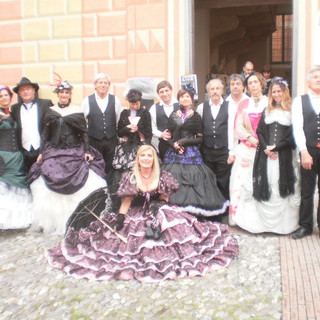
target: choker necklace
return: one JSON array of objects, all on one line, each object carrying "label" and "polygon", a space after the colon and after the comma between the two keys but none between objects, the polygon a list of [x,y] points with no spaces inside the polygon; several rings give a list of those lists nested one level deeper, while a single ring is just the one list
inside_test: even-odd
[{"label": "choker necklace", "polygon": [[65,108],[69,106],[70,104],[70,102],[66,103],[68,104],[64,104],[58,103],[58,107],[61,108]]},{"label": "choker necklace", "polygon": [[282,108],[282,104],[276,104],[276,107]]},{"label": "choker necklace", "polygon": [[146,179],[149,179],[151,177],[151,173],[149,176],[144,176],[146,175],[141,174],[142,177]]}]

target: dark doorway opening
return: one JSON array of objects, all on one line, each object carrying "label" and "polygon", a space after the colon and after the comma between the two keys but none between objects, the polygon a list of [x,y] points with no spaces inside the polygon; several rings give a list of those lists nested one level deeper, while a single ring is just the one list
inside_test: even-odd
[{"label": "dark doorway opening", "polygon": [[260,72],[264,65],[270,65],[274,75],[284,77],[291,83],[292,45],[292,21],[293,7],[292,0],[194,0],[194,6],[195,10],[194,19],[195,36],[194,41],[194,66],[195,72],[198,76],[199,88],[199,101],[203,101],[206,82],[211,78],[219,76],[225,82],[229,74],[241,72],[244,62],[249,60],[253,62],[255,70]]}]

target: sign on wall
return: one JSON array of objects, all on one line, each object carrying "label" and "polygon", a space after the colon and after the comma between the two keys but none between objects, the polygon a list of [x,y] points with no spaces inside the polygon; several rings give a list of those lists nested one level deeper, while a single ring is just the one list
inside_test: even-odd
[{"label": "sign on wall", "polygon": [[198,90],[197,75],[195,74],[190,74],[188,75],[182,75],[180,78],[180,83],[181,87],[186,86],[188,86],[194,89],[195,90],[194,99],[195,101],[198,100]]}]

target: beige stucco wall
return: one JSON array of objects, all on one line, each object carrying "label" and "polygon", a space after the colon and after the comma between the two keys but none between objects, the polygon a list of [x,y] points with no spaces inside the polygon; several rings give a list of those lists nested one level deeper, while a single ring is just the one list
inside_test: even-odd
[{"label": "beige stucco wall", "polygon": [[320,51],[315,50],[320,47],[320,32],[317,34],[317,26],[319,22],[320,0],[308,0],[306,1],[294,0],[294,38],[293,61],[293,96],[305,93],[307,89],[305,80],[307,72],[313,68],[320,65],[319,57],[320,55]]},{"label": "beige stucco wall", "polygon": [[40,84],[40,96],[57,100],[50,85],[54,82],[56,72],[64,79],[70,81],[74,85],[73,103],[80,103],[85,96],[93,92],[92,80],[97,72],[105,72],[109,74],[112,80],[111,91],[122,99],[127,79],[133,77],[153,77],[155,84],[162,79],[168,79],[178,90],[179,82],[179,75],[186,72],[187,65],[184,52],[181,48],[185,49],[183,29],[184,24],[183,20],[186,1],[178,0],[68,0],[0,0],[0,25],[1,29],[0,48],[0,83],[7,84],[13,87],[23,75]]},{"label": "beige stucco wall", "polygon": [[[175,92],[179,87],[179,75],[193,72],[194,68],[204,74],[208,67],[208,49],[202,34],[203,47],[193,49],[193,33],[192,0],[64,0],[0,0],[0,25],[1,29],[0,48],[0,83],[14,86],[23,75],[40,84],[41,89],[40,94],[56,101],[56,97],[52,94],[52,87],[48,85],[54,82],[54,72],[59,73],[63,79],[69,80],[75,87],[73,101],[79,104],[84,96],[93,92],[92,79],[97,72],[108,72],[112,81],[111,91],[123,99],[123,93],[126,87],[126,79],[133,77],[153,77],[155,84],[162,79],[167,79],[173,84]],[[293,0],[295,21],[293,64],[293,92],[299,94],[306,90],[305,81],[305,73],[315,65],[320,63],[318,53],[320,32],[316,33],[316,27],[319,22],[320,0],[311,0],[305,1]],[[203,88],[204,80],[199,76],[199,89]],[[204,12],[202,24],[207,25],[208,21]],[[196,51],[201,50],[201,59],[193,60],[200,55]]]}]

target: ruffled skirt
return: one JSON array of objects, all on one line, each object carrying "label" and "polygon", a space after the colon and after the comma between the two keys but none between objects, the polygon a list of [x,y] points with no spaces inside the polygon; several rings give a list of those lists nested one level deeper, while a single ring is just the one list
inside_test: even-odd
[{"label": "ruffled skirt", "polygon": [[[242,194],[239,201],[237,210],[233,218],[234,222],[242,228],[250,232],[255,233],[270,232],[280,234],[288,234],[294,231],[299,227],[299,223],[300,193],[300,176],[297,163],[294,164],[295,174],[297,178],[295,185],[295,193],[285,198],[281,197],[279,190],[279,159],[275,160],[267,159],[267,164],[268,180],[271,190],[271,195],[269,201],[256,201],[253,197],[253,186],[252,179],[248,179],[244,185]],[[252,165],[250,168],[250,172],[252,172]]]},{"label": "ruffled skirt", "polygon": [[[234,236],[228,233],[228,227],[219,223],[205,222],[200,222],[194,217],[174,206],[162,206],[157,215],[161,231],[160,240],[146,239],[145,234],[149,219],[141,214],[142,207],[132,207],[126,216],[124,227],[120,232],[127,239],[127,243],[122,241],[99,221],[91,223],[89,227],[78,231],[70,230],[61,244],[54,248],[47,250],[46,254],[50,265],[55,268],[61,269],[71,276],[78,279],[85,278],[95,280],[104,280],[119,279],[123,280],[136,279],[143,282],[156,282],[168,279],[189,278],[196,276],[202,276],[210,271],[217,270],[228,266],[238,253],[238,244]],[[108,220],[108,216],[102,219]]]},{"label": "ruffled skirt", "polygon": [[237,211],[239,202],[243,191],[243,185],[248,181],[252,181],[252,171],[256,148],[251,148],[247,146],[243,143],[239,143],[235,149],[235,155],[236,159],[232,167],[230,179],[230,196],[229,219],[229,225],[235,225],[233,218]]},{"label": "ruffled skirt", "polygon": [[17,187],[13,186],[2,181],[0,181],[0,229],[18,229],[27,228],[31,225],[32,221],[31,205],[32,201],[31,193],[29,188],[25,188]]},{"label": "ruffled skirt", "polygon": [[107,182],[103,179],[92,170],[90,168],[87,180],[83,187],[73,194],[61,194],[51,190],[47,186],[42,176],[36,179],[30,186],[32,192],[33,198],[32,210],[33,216],[33,224],[30,231],[42,231],[45,233],[64,234],[67,220],[78,205],[78,203],[95,190],[101,187],[105,187]]},{"label": "ruffled skirt", "polygon": [[105,178],[105,165],[101,154],[94,148],[90,147],[90,154],[95,158],[91,161],[87,163],[84,159],[85,149],[83,144],[80,145],[66,148],[56,148],[47,144],[42,153],[43,155],[43,162],[37,162],[33,164],[29,173],[29,182],[31,183],[40,176],[42,176],[48,188],[54,191],[65,195],[68,194],[72,194],[80,190],[86,182],[88,177],[89,168],[102,178]]},{"label": "ruffled skirt", "polygon": [[198,147],[194,146],[190,147],[187,147],[184,154],[180,155],[172,148],[168,149],[162,167],[163,170],[170,172],[175,179],[180,183],[180,190],[170,196],[170,203],[176,204],[184,210],[192,214],[204,216],[213,216],[221,214],[225,212],[229,203],[223,196],[217,185],[216,176],[209,167],[204,164]]}]

